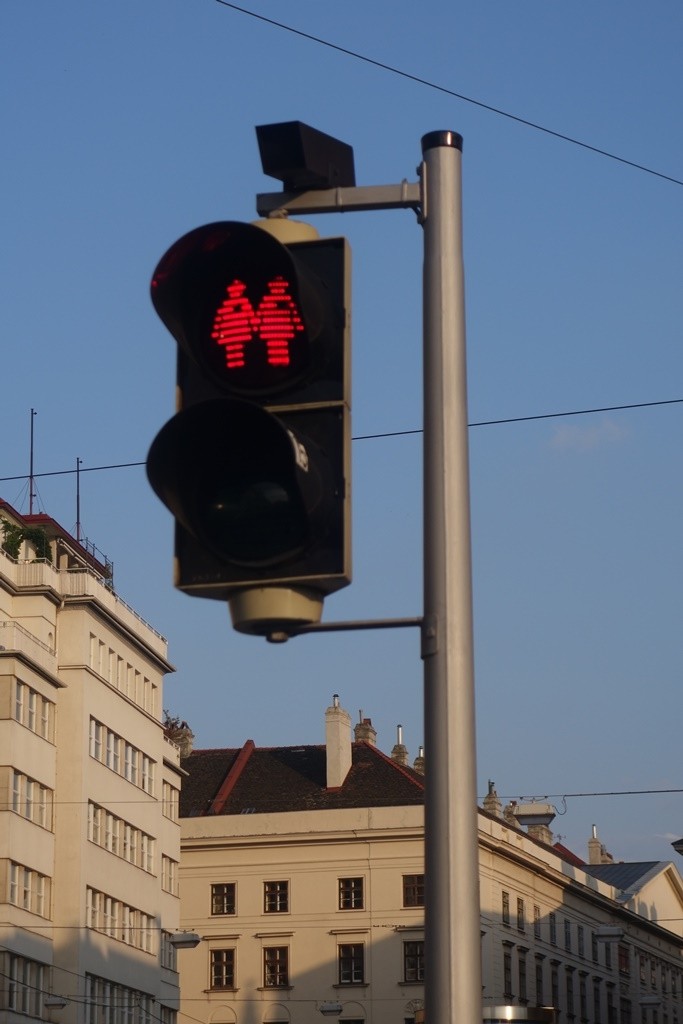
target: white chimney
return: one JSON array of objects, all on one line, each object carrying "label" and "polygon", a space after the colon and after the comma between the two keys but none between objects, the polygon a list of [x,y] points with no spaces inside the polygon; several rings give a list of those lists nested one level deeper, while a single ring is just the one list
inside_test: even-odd
[{"label": "white chimney", "polygon": [[340,705],[339,696],[335,693],[332,705],[325,710],[326,761],[327,770],[326,775],[327,788],[337,788],[341,787],[351,767],[352,759],[351,732],[351,716]]},{"label": "white chimney", "polygon": [[391,752],[391,759],[402,765],[407,765],[409,760],[408,751],[403,742],[403,727],[399,724],[397,727],[397,741]]}]

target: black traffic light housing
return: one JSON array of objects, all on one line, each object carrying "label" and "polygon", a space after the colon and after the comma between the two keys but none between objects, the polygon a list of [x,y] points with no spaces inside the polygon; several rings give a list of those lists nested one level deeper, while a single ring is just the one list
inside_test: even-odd
[{"label": "black traffic light housing", "polygon": [[177,241],[160,260],[152,279],[152,298],[156,311],[178,343],[176,416],[166,424],[152,444],[146,465],[152,488],[175,516],[175,585],[189,594],[228,601],[235,629],[270,636],[320,619],[324,595],[350,583],[350,351],[349,254],[346,239],[320,239],[311,227],[287,221],[264,221],[259,225],[220,221],[194,230]]}]

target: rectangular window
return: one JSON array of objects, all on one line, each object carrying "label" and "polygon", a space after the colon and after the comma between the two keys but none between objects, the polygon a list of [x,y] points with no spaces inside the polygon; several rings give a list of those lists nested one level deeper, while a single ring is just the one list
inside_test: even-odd
[{"label": "rectangular window", "polygon": [[579,1010],[582,1020],[586,1020],[588,1016],[588,1002],[586,977],[582,974],[579,978]]},{"label": "rectangular window", "polygon": [[210,958],[211,978],[210,985],[211,989],[234,989],[235,985],[235,948],[227,948],[225,949],[214,949],[210,951]]},{"label": "rectangular window", "polygon": [[160,938],[160,967],[168,969],[177,972],[177,951],[172,942],[173,933],[162,930]]},{"label": "rectangular window", "polygon": [[572,969],[568,969],[566,973],[566,1002],[567,1014],[569,1017],[574,1016],[575,1012],[574,999],[574,982]]},{"label": "rectangular window", "polygon": [[571,934],[571,920],[564,918],[564,947],[566,951],[571,952],[572,947]]},{"label": "rectangular window", "polygon": [[167,892],[173,895],[178,895],[178,862],[162,854],[162,889]]},{"label": "rectangular window", "polygon": [[518,995],[519,1001],[525,1003],[528,1001],[527,988],[527,965],[526,954],[521,951],[518,955],[518,975],[519,991]]},{"label": "rectangular window", "polygon": [[234,915],[236,912],[236,883],[231,882],[229,883],[219,883],[211,885],[211,915]]},{"label": "rectangular window", "polygon": [[593,1012],[594,1024],[601,1024],[601,994],[600,979],[594,979],[593,986]]},{"label": "rectangular window", "polygon": [[512,986],[512,955],[509,945],[504,945],[503,954],[503,972],[504,994],[505,998],[509,1000],[513,999]]},{"label": "rectangular window", "polygon": [[584,925],[577,925],[577,940],[578,954],[580,958],[585,958],[585,944]]},{"label": "rectangular window", "polygon": [[29,820],[52,832],[53,791],[20,772],[13,770],[12,775],[12,793],[11,804],[12,810]]},{"label": "rectangular window", "polygon": [[544,1006],[544,988],[543,965],[542,960],[537,960],[535,967],[535,998],[537,1006]]},{"label": "rectangular window", "polygon": [[8,1010],[38,1018],[44,1017],[43,999],[47,982],[47,970],[46,966],[38,962],[10,953],[7,959],[6,977],[2,980],[6,982],[5,988],[7,1001],[6,1006]]},{"label": "rectangular window", "polygon": [[518,897],[517,900],[517,927],[518,931],[523,932],[525,931],[525,904],[523,899]]},{"label": "rectangular window", "polygon": [[630,961],[630,949],[628,945],[620,943],[618,947],[618,968],[620,975],[629,976],[631,972]]},{"label": "rectangular window", "polygon": [[157,931],[156,919],[150,915],[104,893],[88,887],[86,893],[86,926],[148,953],[154,953],[154,937]]},{"label": "rectangular window", "polygon": [[18,863],[9,861],[9,902],[14,905],[44,918],[49,918],[50,912],[51,878]]},{"label": "rectangular window", "polygon": [[595,932],[591,932],[591,952],[592,960],[595,964],[599,962],[599,949],[598,940]]},{"label": "rectangular window", "polygon": [[289,883],[286,881],[266,881],[264,884],[264,913],[285,913],[289,911]]},{"label": "rectangular window", "polygon": [[424,941],[408,941],[403,943],[403,963],[404,967],[403,976],[404,983],[422,983],[424,980]]},{"label": "rectangular window", "polygon": [[288,947],[264,947],[264,988],[284,988],[289,987]]},{"label": "rectangular window", "polygon": [[28,685],[17,679],[15,686],[14,719],[34,733],[51,742],[54,734],[54,704]]},{"label": "rectangular window", "polygon": [[340,944],[338,948],[339,980],[339,985],[364,984],[364,946],[361,942],[351,944]]},{"label": "rectangular window", "polygon": [[424,907],[424,874],[403,875],[403,907]]},{"label": "rectangular window", "polygon": [[534,937],[541,939],[541,911],[540,906],[534,905],[533,909],[534,931]]},{"label": "rectangular window", "polygon": [[502,891],[502,920],[503,924],[508,925],[510,924],[510,894],[506,891]]},{"label": "rectangular window", "polygon": [[179,811],[179,791],[169,783],[164,781],[162,787],[162,812],[164,816],[173,821],[178,821]]},{"label": "rectangular window", "polygon": [[363,909],[364,901],[363,884],[365,880],[361,877],[355,877],[353,878],[341,878],[338,880],[339,888],[338,892],[339,904],[339,909],[344,910]]},{"label": "rectangular window", "polygon": [[559,997],[559,967],[555,964],[551,964],[551,993],[552,1005],[554,1008],[559,1010],[560,1006]]},{"label": "rectangular window", "polygon": [[556,914],[553,912],[549,912],[549,938],[550,944],[554,946],[557,945],[557,929]]}]

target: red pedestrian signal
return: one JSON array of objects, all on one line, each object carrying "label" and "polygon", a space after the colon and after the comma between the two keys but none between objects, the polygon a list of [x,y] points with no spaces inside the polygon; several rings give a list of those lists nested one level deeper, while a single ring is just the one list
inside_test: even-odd
[{"label": "red pedestrian signal", "polygon": [[350,583],[350,405],[348,247],[344,239],[313,239],[307,226],[302,240],[279,242],[263,227],[233,222],[221,222],[196,229],[176,242],[159,262],[151,283],[154,308],[178,343],[177,414],[162,430],[151,447],[146,466],[151,485],[176,518],[176,586],[190,594],[229,601],[235,627],[244,631],[268,634],[319,619],[324,595]]}]

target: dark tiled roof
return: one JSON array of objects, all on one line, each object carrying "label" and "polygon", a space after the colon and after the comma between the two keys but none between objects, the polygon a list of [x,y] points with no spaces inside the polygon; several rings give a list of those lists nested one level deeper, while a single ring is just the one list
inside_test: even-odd
[{"label": "dark tiled roof", "polygon": [[595,865],[586,865],[584,869],[587,873],[609,884],[622,891],[629,890],[661,863],[656,861],[646,862],[614,863]]},{"label": "dark tiled roof", "polygon": [[182,768],[189,773],[183,784],[180,803],[180,817],[213,814],[272,813],[287,811],[414,805],[424,802],[424,777],[410,768],[397,764],[375,747],[365,742],[352,743],[352,766],[342,786],[337,789],[326,789],[326,753],[324,745],[312,745],[293,747],[255,748],[250,742],[241,750],[196,750],[182,760]]}]

